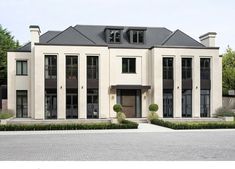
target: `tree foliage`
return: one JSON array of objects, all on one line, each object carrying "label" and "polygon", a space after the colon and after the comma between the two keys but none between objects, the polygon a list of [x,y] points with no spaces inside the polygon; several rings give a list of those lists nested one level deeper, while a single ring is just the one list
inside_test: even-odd
[{"label": "tree foliage", "polygon": [[228,49],[227,48],[225,55],[224,53],[222,62],[223,68],[223,75],[222,73],[223,79],[223,90],[224,90],[228,91],[227,90],[231,89],[235,90],[235,51],[233,51],[229,46]]},{"label": "tree foliage", "polygon": [[7,51],[11,49],[17,49],[19,46],[19,42],[15,40],[14,41],[14,36],[12,36],[10,32],[6,29],[4,29],[0,24],[0,85],[4,83],[6,83],[7,79]]}]

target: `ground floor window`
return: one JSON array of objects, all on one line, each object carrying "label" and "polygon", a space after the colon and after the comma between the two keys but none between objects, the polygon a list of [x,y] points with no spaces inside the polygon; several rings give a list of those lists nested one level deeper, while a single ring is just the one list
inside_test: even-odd
[{"label": "ground floor window", "polygon": [[121,89],[122,90],[117,90],[117,103],[122,105],[123,109],[123,111],[125,114],[127,118],[140,118],[141,116],[141,90]]},{"label": "ground floor window", "polygon": [[163,117],[173,117],[173,90],[163,90]]},{"label": "ground floor window", "polygon": [[99,99],[98,94],[98,89],[88,89],[87,92],[87,118],[99,118],[99,108],[98,103]]},{"label": "ground floor window", "polygon": [[77,119],[78,117],[78,94],[77,89],[73,90],[68,90],[67,88],[66,95],[66,118],[69,119]]},{"label": "ground floor window", "polygon": [[192,117],[192,90],[182,90],[182,117]]},{"label": "ground floor window", "polygon": [[17,90],[16,93],[16,117],[19,118],[24,118],[28,117],[28,103],[27,94],[27,90]]},{"label": "ground floor window", "polygon": [[210,90],[201,90],[200,105],[200,116],[203,117],[210,117]]},{"label": "ground floor window", "polygon": [[56,89],[48,89],[50,90],[46,90],[45,93],[45,119],[56,119],[57,117],[57,93]]}]

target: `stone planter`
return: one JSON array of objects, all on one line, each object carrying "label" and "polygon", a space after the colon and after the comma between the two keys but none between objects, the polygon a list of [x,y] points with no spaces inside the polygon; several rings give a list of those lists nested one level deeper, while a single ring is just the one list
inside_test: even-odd
[{"label": "stone planter", "polygon": [[226,121],[234,121],[234,117],[223,117],[223,120]]},{"label": "stone planter", "polygon": [[118,124],[118,122],[117,118],[112,118],[111,121],[111,123],[116,124]]}]

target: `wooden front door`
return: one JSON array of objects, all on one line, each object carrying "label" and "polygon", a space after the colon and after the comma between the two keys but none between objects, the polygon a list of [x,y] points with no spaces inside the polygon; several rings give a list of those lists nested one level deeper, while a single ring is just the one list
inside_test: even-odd
[{"label": "wooden front door", "polygon": [[123,111],[125,114],[127,118],[135,118],[136,116],[136,90],[122,90],[121,95],[121,104],[123,107]]}]

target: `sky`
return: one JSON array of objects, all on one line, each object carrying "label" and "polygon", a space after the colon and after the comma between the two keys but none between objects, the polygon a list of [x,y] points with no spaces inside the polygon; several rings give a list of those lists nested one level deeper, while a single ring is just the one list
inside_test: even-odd
[{"label": "sky", "polygon": [[220,52],[221,54],[225,52],[228,45],[235,50],[235,0],[116,0],[34,0],[0,0],[0,24],[9,31],[20,43],[22,45],[29,41],[30,37],[29,30],[29,25],[39,25],[42,33],[43,33],[49,30],[63,30],[70,26],[74,26],[78,24],[85,25],[108,25],[156,27],[166,27],[172,31],[179,29],[199,41],[199,36],[208,32],[217,32],[216,42],[216,46],[220,47]]}]

